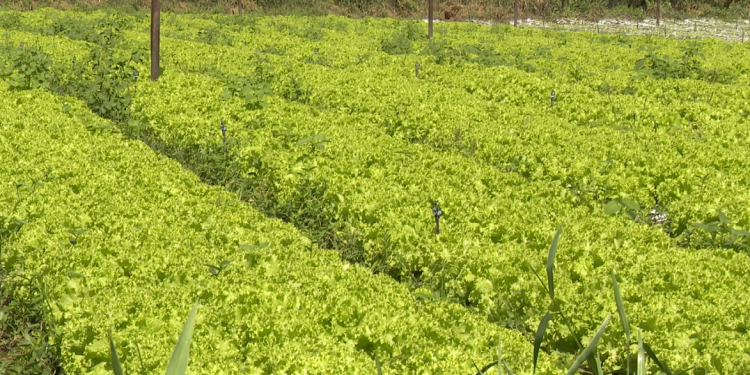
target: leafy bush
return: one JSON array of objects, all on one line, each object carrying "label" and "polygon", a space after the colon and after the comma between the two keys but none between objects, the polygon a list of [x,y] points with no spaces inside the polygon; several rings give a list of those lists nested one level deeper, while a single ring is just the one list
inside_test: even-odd
[{"label": "leafy bush", "polygon": [[700,51],[699,47],[695,46],[688,46],[683,48],[683,56],[679,59],[674,59],[667,55],[658,55],[654,49],[649,50],[644,57],[636,62],[635,69],[655,78],[666,79],[673,79],[686,78],[704,80],[709,82],[730,83],[735,79],[731,74],[721,71],[715,69],[707,70],[703,68],[701,61],[705,60],[705,56]]},{"label": "leafy bush", "polygon": [[386,53],[393,55],[409,54],[413,53],[413,49],[412,42],[407,36],[402,33],[397,32],[392,35],[390,39],[385,39],[381,40],[381,50]]},{"label": "leafy bush", "polygon": [[54,62],[46,53],[38,49],[20,46],[13,48],[5,48],[8,53],[0,63],[4,63],[3,76],[9,78],[13,89],[26,89],[45,88],[62,95],[71,95],[82,99],[98,115],[116,121],[125,121],[128,117],[131,96],[130,89],[134,80],[133,73],[145,59],[145,55],[139,51],[124,53],[101,47],[92,47],[88,55],[78,59],[74,56],[69,63],[70,69],[63,63]]},{"label": "leafy bush", "polygon": [[2,71],[3,77],[8,78],[12,88],[21,89],[50,88],[52,61],[44,52],[38,49],[27,47],[10,48],[4,47],[4,54],[6,54],[5,63]]}]

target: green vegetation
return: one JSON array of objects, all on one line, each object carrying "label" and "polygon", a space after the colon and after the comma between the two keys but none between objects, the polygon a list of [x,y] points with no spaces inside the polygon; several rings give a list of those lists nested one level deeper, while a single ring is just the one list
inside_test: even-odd
[{"label": "green vegetation", "polygon": [[[406,289],[386,277],[374,277],[364,268],[342,264],[334,253],[311,248],[309,240],[278,220],[269,220],[237,201],[234,195],[200,184],[195,177],[172,162],[156,155],[140,142],[125,141],[107,131],[92,132],[86,128],[100,121],[77,101],[57,99],[40,91],[11,92],[2,87],[3,126],[0,135],[2,158],[8,160],[1,172],[5,179],[37,182],[35,194],[18,205],[14,214],[28,221],[3,248],[3,269],[36,275],[51,309],[48,313],[60,329],[61,364],[67,373],[107,373],[110,359],[107,335],[111,326],[122,364],[130,372],[150,373],[164,371],[166,360],[192,299],[198,296],[202,302],[191,351],[191,372],[198,373],[287,371],[336,372],[374,372],[373,355],[378,355],[390,371],[402,373],[416,369],[439,369],[451,373],[468,373],[473,362],[490,362],[496,337],[502,335],[511,366],[519,367],[530,360],[531,345],[523,341],[520,335],[492,325],[457,306],[444,302],[415,302]],[[213,274],[205,264],[226,262],[221,274]],[[4,185],[3,197],[15,197],[13,186]],[[11,202],[3,201],[3,212],[9,212]]]},{"label": "green vegetation", "polygon": [[[0,12],[4,90],[3,152],[17,164],[2,171],[8,180],[49,185],[18,206],[7,198],[3,216],[28,222],[3,246],[2,263],[7,272],[33,273],[48,290],[52,316],[63,328],[59,355],[66,372],[105,371],[111,358],[106,336],[110,325],[123,364],[143,373],[161,372],[187,308],[197,294],[202,302],[191,352],[191,372],[375,372],[441,371],[468,374],[502,356],[500,371],[533,372],[538,357],[540,373],[576,372],[578,364],[595,373],[743,373],[750,370],[747,334],[749,247],[747,99],[750,95],[745,45],[618,35],[572,34],[457,23],[436,25],[434,40],[426,40],[422,21],[292,17],[164,16],[162,77],[156,82],[136,78],[135,71],[147,76],[148,19],[142,15],[64,13],[47,9],[28,13]],[[443,212],[438,235],[432,210],[435,200]],[[89,28],[67,30],[70,19]]]},{"label": "green vegetation", "polygon": [[[212,0],[183,0],[179,1],[161,1],[161,9],[168,12],[184,13],[239,14],[241,9],[242,14],[291,15],[302,15],[321,16],[330,15],[423,18],[427,17],[427,0]],[[519,11],[522,18],[527,17],[553,19],[559,17],[575,17],[589,19],[614,18],[625,18],[637,20],[656,17],[656,0],[544,0],[540,1],[519,1]],[[679,18],[716,17],[729,20],[748,17],[750,5],[747,0],[728,1],[710,0],[677,0],[661,2],[661,17]],[[515,0],[502,0],[491,2],[472,0],[453,1],[434,1],[434,14],[437,19],[465,21],[470,18],[489,20],[512,19]],[[111,0],[107,1],[77,0],[56,1],[48,0],[2,0],[0,6],[20,10],[33,10],[45,7],[54,7],[65,10],[115,10],[119,12],[144,12],[150,7],[150,0]]]}]

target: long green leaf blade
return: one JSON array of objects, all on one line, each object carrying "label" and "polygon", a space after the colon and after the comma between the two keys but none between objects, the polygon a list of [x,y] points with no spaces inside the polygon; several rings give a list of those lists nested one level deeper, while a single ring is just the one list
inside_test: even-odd
[{"label": "long green leaf blade", "polygon": [[165,375],[184,375],[187,371],[188,360],[191,341],[195,323],[198,305],[198,300],[196,300],[190,312],[179,338],[167,368]]},{"label": "long green leaf blade", "polygon": [[598,350],[595,349],[592,355],[587,359],[587,363],[592,371],[593,371],[595,375],[604,375],[603,370],[601,366],[601,362]]},{"label": "long green leaf blade", "polygon": [[637,370],[637,375],[646,375],[646,359],[643,342],[642,337],[640,330],[638,330],[638,347]]},{"label": "long green leaf blade", "polygon": [[497,357],[498,355],[497,375],[505,375],[504,372],[504,366],[501,365],[503,360],[502,355],[502,351],[501,338],[502,337],[498,336]]},{"label": "long green leaf blade", "polygon": [[486,372],[494,366],[498,364],[497,360],[486,365],[481,369],[479,371],[476,375],[482,375],[486,374]]},{"label": "long green leaf blade", "polygon": [[534,375],[537,367],[538,356],[541,344],[549,322],[553,316],[553,314],[546,314],[540,322],[535,337],[534,345],[533,350],[533,373]]},{"label": "long green leaf blade", "polygon": [[[652,349],[648,344],[644,342],[643,346],[645,351],[648,356],[660,369],[663,372],[667,375],[673,375],[673,374],[666,362],[662,363],[658,358],[655,353]],[[687,370],[683,371],[687,373]]]},{"label": "long green leaf blade", "polygon": [[374,358],[376,365],[377,375],[382,375],[381,363],[380,362],[378,357],[376,353],[374,353]]},{"label": "long green leaf blade", "polygon": [[109,336],[110,354],[113,371],[114,375],[123,375],[123,370],[120,363],[119,359],[111,333],[111,329],[110,328]]},{"label": "long green leaf blade", "polygon": [[583,351],[575,360],[573,364],[565,375],[575,375],[578,371],[581,365],[594,351],[599,341],[603,335],[607,325],[608,325],[611,315],[608,315],[603,322],[596,333],[592,338],[586,347]]},{"label": "long green leaf blade", "polygon": [[629,346],[631,342],[631,335],[629,325],[620,291],[617,281],[615,273],[613,269],[612,274],[612,281],[614,290],[615,298],[619,316],[625,333],[628,345]]},{"label": "long green leaf blade", "polygon": [[547,264],[548,287],[548,291],[553,301],[554,299],[554,287],[553,276],[554,260],[559,239],[561,232],[563,227],[560,225],[555,235],[549,250]]},{"label": "long green leaf blade", "polygon": [[473,362],[473,364],[476,370],[477,370],[477,374],[479,375],[483,375],[482,371],[481,370],[476,363],[477,362]]}]

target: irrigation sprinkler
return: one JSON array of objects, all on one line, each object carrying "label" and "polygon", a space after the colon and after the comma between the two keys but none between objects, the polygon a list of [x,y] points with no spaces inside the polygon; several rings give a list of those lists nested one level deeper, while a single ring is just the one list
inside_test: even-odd
[{"label": "irrigation sprinkler", "polygon": [[661,212],[660,205],[659,207],[658,202],[650,211],[648,215],[652,225],[657,226],[661,226],[668,222],[668,217],[665,213]]},{"label": "irrigation sprinkler", "polygon": [[552,90],[550,95],[551,103],[551,108],[554,107],[556,94],[555,95],[555,90]]},{"label": "irrigation sprinkler", "polygon": [[226,153],[226,134],[227,128],[225,125],[223,120],[221,120],[220,131],[221,129],[222,134],[225,151]]},{"label": "irrigation sprinkler", "polygon": [[24,43],[22,41],[20,44],[20,48],[23,48],[24,47]]},{"label": "irrigation sprinkler", "polygon": [[442,215],[443,217],[443,211],[439,208],[437,200],[435,200],[433,204],[432,212],[435,219],[436,227],[436,234],[440,234],[439,220]]},{"label": "irrigation sprinkler", "polygon": [[320,49],[316,48],[314,50],[314,54],[318,54],[319,50]]},{"label": "irrigation sprinkler", "polygon": [[138,70],[134,70],[133,76],[134,78],[134,82],[138,82],[137,81],[139,77],[139,72]]},{"label": "irrigation sprinkler", "polygon": [[420,63],[417,61],[415,65],[415,77],[418,78],[419,78],[419,75]]},{"label": "irrigation sprinkler", "polygon": [[75,55],[72,59],[72,67],[75,68],[76,59]]}]

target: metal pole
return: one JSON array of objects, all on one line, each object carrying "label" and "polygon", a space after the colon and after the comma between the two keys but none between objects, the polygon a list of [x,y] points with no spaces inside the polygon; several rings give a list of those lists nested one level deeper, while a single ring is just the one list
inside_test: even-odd
[{"label": "metal pole", "polygon": [[514,27],[518,27],[518,6],[519,0],[515,0],[514,5]]},{"label": "metal pole", "polygon": [[159,68],[159,61],[160,35],[160,0],[152,0],[151,11],[151,77],[152,81],[156,81],[160,75]]},{"label": "metal pole", "polygon": [[657,0],[656,3],[657,7],[656,12],[657,12],[656,23],[657,27],[660,26],[660,5],[661,1],[659,0]]},{"label": "metal pole", "polygon": [[433,2],[435,0],[428,0],[428,38],[432,38],[433,36],[433,9],[434,11]]}]

